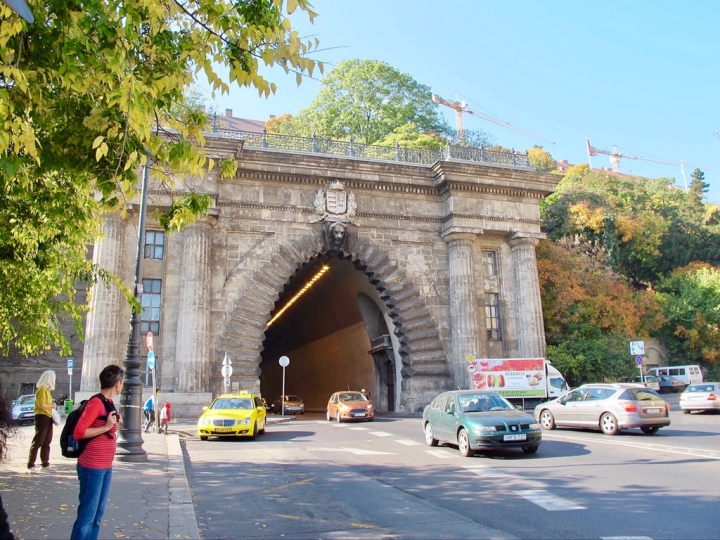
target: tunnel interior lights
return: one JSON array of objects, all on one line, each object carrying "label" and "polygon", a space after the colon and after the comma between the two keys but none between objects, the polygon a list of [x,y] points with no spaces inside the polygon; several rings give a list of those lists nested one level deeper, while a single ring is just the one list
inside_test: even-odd
[{"label": "tunnel interior lights", "polygon": [[270,327],[274,321],[275,321],[294,303],[309,289],[331,268],[324,264],[321,269],[286,303],[271,319],[267,324],[267,327]]}]

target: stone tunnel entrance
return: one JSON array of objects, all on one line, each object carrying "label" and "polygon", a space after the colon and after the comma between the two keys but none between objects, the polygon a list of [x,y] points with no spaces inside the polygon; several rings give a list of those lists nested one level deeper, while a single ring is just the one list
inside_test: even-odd
[{"label": "stone tunnel entrance", "polygon": [[367,276],[350,262],[335,255],[320,255],[305,264],[291,277],[276,303],[265,336],[261,358],[260,391],[269,404],[282,393],[282,369],[277,360],[284,355],[291,359],[285,373],[285,393],[297,395],[303,399],[308,411],[324,411],[330,396],[337,391],[367,389],[378,411],[395,411],[399,401],[401,363],[396,360],[399,345],[393,332],[394,327],[376,288],[368,280]]}]

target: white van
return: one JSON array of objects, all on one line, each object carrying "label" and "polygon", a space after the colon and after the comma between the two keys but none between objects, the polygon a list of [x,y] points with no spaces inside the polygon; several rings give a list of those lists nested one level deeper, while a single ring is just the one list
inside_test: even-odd
[{"label": "white van", "polygon": [[695,365],[686,365],[684,366],[677,366],[655,367],[648,370],[648,375],[652,375],[657,376],[661,375],[670,376],[683,382],[687,385],[694,384],[698,384],[703,382],[702,372],[699,366]]}]

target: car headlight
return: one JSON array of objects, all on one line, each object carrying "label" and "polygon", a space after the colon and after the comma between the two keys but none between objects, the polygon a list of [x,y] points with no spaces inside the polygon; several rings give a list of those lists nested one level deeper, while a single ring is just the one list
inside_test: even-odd
[{"label": "car headlight", "polygon": [[210,419],[203,417],[202,416],[199,420],[198,425],[201,426],[210,425],[211,423]]},{"label": "car headlight", "polygon": [[246,418],[242,419],[236,419],[235,421],[235,425],[248,425],[252,419],[249,417]]},{"label": "car headlight", "polygon": [[531,430],[539,430],[540,428],[539,424],[535,423],[531,424],[529,426],[530,431]]},{"label": "car headlight", "polygon": [[495,432],[496,430],[495,426],[475,425],[473,429],[476,434],[482,434],[491,432]]},{"label": "car headlight", "polygon": [[373,407],[373,405],[372,404],[368,404],[367,409],[372,409]]}]

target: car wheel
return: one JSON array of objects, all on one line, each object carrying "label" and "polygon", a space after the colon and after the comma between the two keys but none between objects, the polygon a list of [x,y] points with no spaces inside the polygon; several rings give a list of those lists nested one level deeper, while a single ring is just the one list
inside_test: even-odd
[{"label": "car wheel", "polygon": [[692,412],[688,409],[684,409],[682,410],[683,414],[689,414]]},{"label": "car wheel", "polygon": [[439,441],[433,437],[433,433],[431,424],[428,422],[425,426],[425,440],[427,445],[430,446],[437,446]]},{"label": "car wheel", "polygon": [[200,436],[200,440],[202,441],[206,441],[208,440],[208,436]]},{"label": "car wheel", "polygon": [[342,423],[341,415],[339,409],[336,413],[336,419],[338,423],[338,424]]},{"label": "car wheel", "polygon": [[524,453],[528,454],[532,454],[536,453],[539,447],[540,446],[535,445],[533,446],[523,446],[522,449]]},{"label": "car wheel", "polygon": [[658,432],[659,428],[658,426],[642,426],[641,429],[644,433],[649,435],[654,434]]},{"label": "car wheel", "polygon": [[329,409],[326,412],[326,417],[327,421],[331,421],[332,419],[332,417],[331,417]]},{"label": "car wheel", "polygon": [[470,446],[469,437],[467,431],[462,428],[458,434],[458,443],[460,454],[464,457],[470,457],[474,456],[475,452]]},{"label": "car wheel", "polygon": [[603,432],[607,435],[616,435],[620,431],[616,419],[613,415],[609,413],[604,413],[600,419],[600,427]]},{"label": "car wheel", "polygon": [[550,430],[554,429],[556,426],[553,414],[547,409],[542,411],[540,415],[540,422],[543,429]]},{"label": "car wheel", "polygon": [[256,439],[257,431],[257,422],[255,422],[253,426],[253,430],[251,435],[249,437],[250,440],[254,440]]}]

